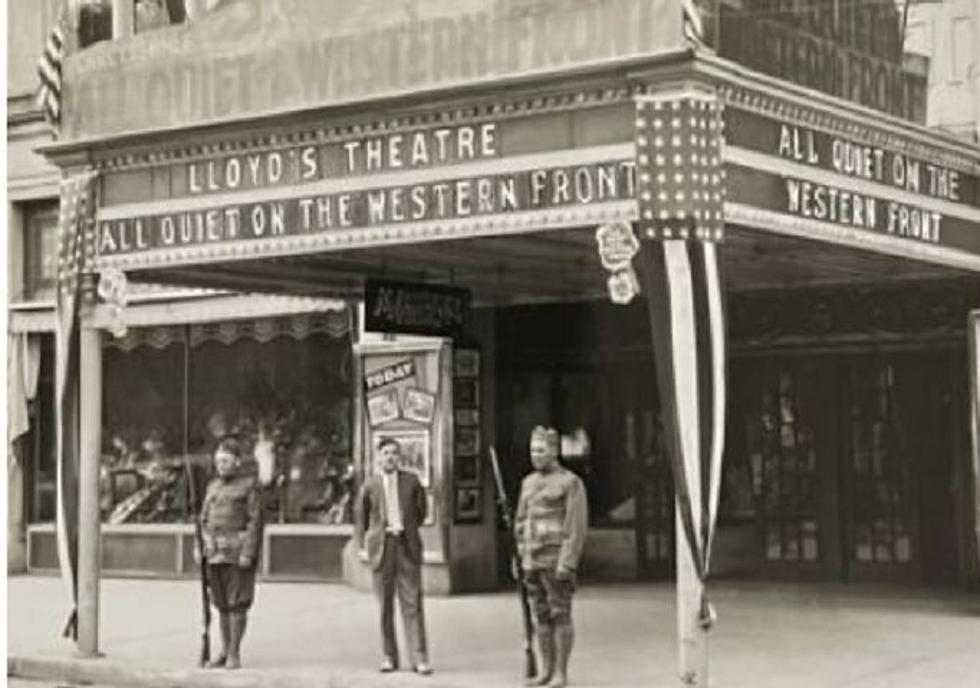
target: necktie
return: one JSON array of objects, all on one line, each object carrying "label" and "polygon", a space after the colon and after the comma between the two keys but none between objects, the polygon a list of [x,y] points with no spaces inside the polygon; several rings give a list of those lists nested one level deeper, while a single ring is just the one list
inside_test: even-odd
[{"label": "necktie", "polygon": [[397,473],[393,472],[385,475],[384,481],[386,494],[387,528],[389,532],[398,533],[403,530],[397,485]]}]

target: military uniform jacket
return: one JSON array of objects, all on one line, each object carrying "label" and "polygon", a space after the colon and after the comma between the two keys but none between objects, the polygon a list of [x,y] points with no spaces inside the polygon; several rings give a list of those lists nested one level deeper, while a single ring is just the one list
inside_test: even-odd
[{"label": "military uniform jacket", "polygon": [[202,506],[200,518],[204,543],[204,554],[209,564],[239,564],[242,558],[247,558],[253,565],[256,561],[261,537],[261,506],[256,480],[251,476],[239,476],[228,480],[217,477],[209,483]]},{"label": "military uniform jacket", "polygon": [[524,570],[547,569],[575,572],[582,554],[588,521],[588,511],[585,487],[580,478],[563,467],[559,466],[549,473],[533,472],[523,479],[515,520],[515,536]]}]

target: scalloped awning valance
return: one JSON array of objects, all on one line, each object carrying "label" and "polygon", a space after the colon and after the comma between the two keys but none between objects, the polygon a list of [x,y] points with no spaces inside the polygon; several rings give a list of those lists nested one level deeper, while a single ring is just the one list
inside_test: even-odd
[{"label": "scalloped awning valance", "polygon": [[249,340],[266,343],[278,337],[288,337],[301,340],[319,332],[335,338],[341,338],[350,332],[350,310],[344,309],[317,313],[296,314],[284,317],[270,317],[179,325],[168,325],[130,328],[123,338],[107,338],[103,341],[106,347],[116,348],[128,352],[142,346],[162,349],[176,343],[188,342],[191,347],[196,347],[208,342],[218,342],[229,345],[241,340]]}]

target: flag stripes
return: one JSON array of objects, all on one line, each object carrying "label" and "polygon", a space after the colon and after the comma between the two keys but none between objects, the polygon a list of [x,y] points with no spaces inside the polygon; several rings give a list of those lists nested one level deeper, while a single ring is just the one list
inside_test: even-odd
[{"label": "flag stripes", "polygon": [[[720,488],[725,426],[726,383],[724,302],[716,247],[723,237],[724,172],[721,161],[722,131],[721,108],[709,93],[666,93],[643,98],[637,101],[636,122],[639,228],[642,245],[638,267],[651,322],[659,394],[683,537],[699,579],[704,583],[709,571]],[[701,623],[708,627],[713,615],[706,597],[701,597]]]},{"label": "flag stripes", "polygon": [[668,240],[663,242],[646,241],[641,252],[641,277],[651,321],[660,400],[683,535],[699,578],[703,581],[710,570],[710,556],[719,500],[725,425],[725,343],[724,306],[715,245],[711,242]]},{"label": "flag stripes", "polygon": [[97,176],[95,172],[89,171],[63,179],[61,184],[58,236],[58,256],[56,318],[57,508],[56,530],[60,570],[70,596],[71,609],[64,634],[77,640],[77,579],[78,556],[80,412],[79,403],[79,331],[77,324],[80,296],[81,277],[94,256],[94,240]]},{"label": "flag stripes", "polygon": [[50,33],[44,49],[37,66],[40,81],[40,85],[37,95],[37,104],[42,110],[47,121],[54,126],[60,123],[62,95],[62,69],[68,24],[67,17],[67,7],[63,4],[59,15]]}]

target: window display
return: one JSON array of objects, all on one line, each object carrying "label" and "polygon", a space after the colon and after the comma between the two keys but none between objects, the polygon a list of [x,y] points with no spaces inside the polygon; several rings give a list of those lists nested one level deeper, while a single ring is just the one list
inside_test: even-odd
[{"label": "window display", "polygon": [[255,321],[166,328],[166,332],[135,331],[128,341],[110,342],[105,355],[102,511],[107,523],[159,523],[188,521],[195,510],[188,497],[193,493],[199,501],[210,474],[210,454],[222,436],[235,435],[242,444],[247,466],[258,476],[269,523],[350,523],[355,475],[351,458],[351,351],[348,330],[324,323],[301,326],[289,322],[303,315],[260,323]]}]

